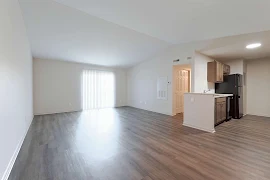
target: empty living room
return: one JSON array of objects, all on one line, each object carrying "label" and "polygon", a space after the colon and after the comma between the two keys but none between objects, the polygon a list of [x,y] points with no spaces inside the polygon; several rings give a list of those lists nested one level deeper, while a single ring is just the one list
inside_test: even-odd
[{"label": "empty living room", "polygon": [[243,0],[234,1],[214,0],[72,0],[0,0],[0,180],[270,180],[270,23],[266,20],[270,15],[270,1],[264,0],[251,1]]}]

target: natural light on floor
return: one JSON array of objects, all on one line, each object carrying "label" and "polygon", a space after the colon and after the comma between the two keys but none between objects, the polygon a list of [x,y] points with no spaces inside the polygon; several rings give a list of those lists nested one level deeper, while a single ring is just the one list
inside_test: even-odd
[{"label": "natural light on floor", "polygon": [[82,82],[82,102],[83,108],[84,110],[93,109],[103,108],[114,107],[115,103],[115,82],[114,73],[112,72],[93,70],[85,70],[83,71]]}]

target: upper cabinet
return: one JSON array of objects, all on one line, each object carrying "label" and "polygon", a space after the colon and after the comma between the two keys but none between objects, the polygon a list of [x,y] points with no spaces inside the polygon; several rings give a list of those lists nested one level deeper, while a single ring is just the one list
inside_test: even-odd
[{"label": "upper cabinet", "polygon": [[229,75],[230,73],[230,66],[225,64],[224,63],[223,70],[223,74],[225,75]]},{"label": "upper cabinet", "polygon": [[208,82],[212,82],[216,83],[223,82],[223,75],[226,74],[224,75],[230,74],[230,66],[224,64],[217,61],[212,61],[214,62],[208,62],[207,65],[207,78]]}]

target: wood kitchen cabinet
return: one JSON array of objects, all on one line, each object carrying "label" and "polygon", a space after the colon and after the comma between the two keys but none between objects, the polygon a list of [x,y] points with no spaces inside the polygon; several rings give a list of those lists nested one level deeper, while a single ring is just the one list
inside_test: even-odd
[{"label": "wood kitchen cabinet", "polygon": [[227,116],[226,118],[226,97],[221,97],[223,98],[216,98],[215,101],[215,124],[217,124],[225,120],[226,120]]},{"label": "wood kitchen cabinet", "polygon": [[230,66],[225,64],[223,66],[223,74],[225,75],[229,75],[230,73]]},{"label": "wood kitchen cabinet", "polygon": [[217,61],[212,61],[214,62],[208,62],[207,65],[207,78],[208,82],[215,82],[213,83],[223,82],[223,78],[224,64],[221,63]]}]

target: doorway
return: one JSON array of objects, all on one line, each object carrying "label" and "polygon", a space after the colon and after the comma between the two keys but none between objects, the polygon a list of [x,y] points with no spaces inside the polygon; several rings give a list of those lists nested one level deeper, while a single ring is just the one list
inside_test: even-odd
[{"label": "doorway", "polygon": [[173,102],[173,115],[175,115],[180,114],[184,112],[184,93],[190,92],[191,88],[191,69],[190,65],[177,65],[173,66],[173,98],[172,96]]}]

